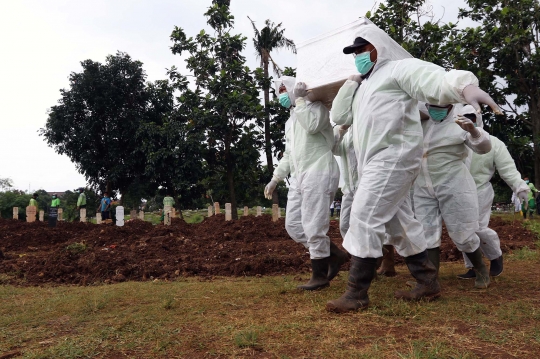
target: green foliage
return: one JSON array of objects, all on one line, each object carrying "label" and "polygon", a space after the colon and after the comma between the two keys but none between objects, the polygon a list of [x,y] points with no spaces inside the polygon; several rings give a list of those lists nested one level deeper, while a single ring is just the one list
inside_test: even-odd
[{"label": "green foliage", "polygon": [[12,191],[0,192],[0,213],[2,218],[13,218],[13,207],[18,207],[19,211],[19,220],[26,220],[26,209],[32,196],[21,191],[17,190],[10,190]]},{"label": "green foliage", "polygon": [[0,191],[3,191],[8,190],[13,187],[13,181],[9,178],[0,178]]},{"label": "green foliage", "polygon": [[254,120],[260,117],[262,112],[254,75],[245,64],[246,60],[241,54],[245,47],[245,36],[230,34],[235,20],[230,13],[228,5],[214,2],[205,15],[214,32],[214,37],[202,30],[194,37],[188,38],[182,28],[176,27],[171,35],[173,54],[181,55],[187,51],[186,66],[195,78],[196,90],[188,90],[186,77],[181,75],[173,67],[169,72],[173,85],[183,93],[182,101],[185,105],[197,130],[205,132],[207,138],[205,159],[209,175],[205,182],[205,187],[217,193],[226,185],[227,191],[224,202],[231,202],[233,217],[237,217],[237,200],[236,193],[246,188],[256,174],[259,166],[259,155],[258,150],[261,146],[260,134]]},{"label": "green foliage", "polygon": [[77,254],[85,252],[87,249],[87,248],[86,244],[82,243],[78,243],[76,242],[71,244],[66,247],[66,250],[69,251],[74,254]]},{"label": "green foliage", "polygon": [[245,330],[247,331],[242,331],[237,333],[235,336],[235,343],[237,347],[242,348],[256,348],[258,345],[258,337],[259,335],[257,331],[249,330]]},{"label": "green foliage", "polygon": [[70,74],[70,89],[62,89],[59,104],[52,107],[45,127],[39,132],[45,139],[49,146],[53,147],[57,153],[66,155],[76,164],[78,169],[94,187],[103,190],[107,186],[107,190],[118,189],[123,193],[144,170],[144,161],[140,160],[143,155],[136,136],[138,128],[148,119],[149,96],[145,83],[146,75],[142,68],[142,63],[134,60],[126,53],[119,52],[115,55],[108,55],[104,64],[90,60],[81,61],[83,72]]}]

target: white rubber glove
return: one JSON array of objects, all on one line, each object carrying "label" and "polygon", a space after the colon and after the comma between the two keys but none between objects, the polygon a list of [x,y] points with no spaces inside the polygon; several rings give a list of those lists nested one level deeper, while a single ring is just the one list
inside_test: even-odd
[{"label": "white rubber glove", "polygon": [[481,132],[477,129],[472,121],[468,118],[459,115],[455,121],[462,129],[470,133],[473,138],[477,138],[481,136]]},{"label": "white rubber glove", "polygon": [[277,186],[277,180],[276,182],[273,178],[266,186],[264,190],[264,192],[265,198],[270,199],[272,199],[272,195],[274,191]]},{"label": "white rubber glove", "polygon": [[528,202],[528,191],[522,191],[518,193],[517,194],[518,198],[523,202]]},{"label": "white rubber glove", "polygon": [[300,97],[304,97],[308,95],[307,87],[305,83],[301,82],[297,82],[295,86],[293,91],[294,95],[298,98]]},{"label": "white rubber glove", "polygon": [[502,115],[502,111],[492,98],[484,91],[478,87],[474,85],[467,85],[464,89],[462,94],[467,103],[471,105],[476,109],[477,113],[481,113],[480,103],[481,104],[489,105],[495,114]]},{"label": "white rubber glove", "polygon": [[364,79],[361,74],[356,74],[354,75],[350,75],[348,78],[348,80],[351,80],[357,82],[359,85]]}]

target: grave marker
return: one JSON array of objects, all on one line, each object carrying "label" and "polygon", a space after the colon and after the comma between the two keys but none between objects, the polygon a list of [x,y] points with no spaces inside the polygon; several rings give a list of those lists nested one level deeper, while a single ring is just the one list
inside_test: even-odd
[{"label": "grave marker", "polygon": [[39,221],[42,222],[44,221],[44,210],[40,210],[39,213]]},{"label": "grave marker", "polygon": [[256,215],[257,217],[262,215],[262,208],[261,206],[257,206],[256,211]]},{"label": "grave marker", "polygon": [[102,224],[102,216],[100,212],[96,212],[96,223],[98,224]]},{"label": "grave marker", "polygon": [[26,221],[30,223],[33,222],[35,222],[36,218],[36,207],[34,206],[27,206],[26,209]]},{"label": "grave marker", "polygon": [[48,219],[48,223],[49,227],[56,227],[58,216],[58,208],[56,207],[51,207],[49,210]]},{"label": "grave marker", "polygon": [[213,208],[212,206],[208,206],[208,217],[211,217],[213,214]]},{"label": "grave marker", "polygon": [[137,211],[135,210],[131,210],[130,213],[130,219],[132,220],[137,219]]},{"label": "grave marker", "polygon": [[86,222],[86,208],[81,208],[80,211],[80,222],[86,223],[84,222]]},{"label": "grave marker", "polygon": [[122,206],[117,206],[116,209],[116,226],[124,226],[124,207]]},{"label": "grave marker", "polygon": [[143,210],[139,211],[139,213],[138,218],[143,221],[144,221],[145,217],[144,216],[144,211]]},{"label": "grave marker", "polygon": [[13,207],[13,219],[19,220],[18,219],[18,207]]},{"label": "grave marker", "polygon": [[217,214],[215,215],[220,214],[220,207],[219,202],[215,202],[214,204],[215,210],[215,214]]},{"label": "grave marker", "polygon": [[172,206],[168,205],[166,205],[163,210],[164,212],[164,225],[170,225],[171,223],[171,214]]},{"label": "grave marker", "polygon": [[278,207],[278,218],[281,218],[281,208]]},{"label": "grave marker", "polygon": [[225,206],[225,220],[228,221],[232,220],[232,214],[231,203],[226,203]]},{"label": "grave marker", "polygon": [[244,216],[248,216],[249,214],[249,209],[246,205],[244,208]]},{"label": "grave marker", "polygon": [[63,210],[62,208],[58,208],[58,221],[62,221],[63,219]]}]

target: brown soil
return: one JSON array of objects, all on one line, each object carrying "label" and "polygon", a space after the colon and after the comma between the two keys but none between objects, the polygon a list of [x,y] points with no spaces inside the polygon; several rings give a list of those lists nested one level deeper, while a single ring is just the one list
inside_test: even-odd
[{"label": "brown soil", "polygon": [[[291,240],[284,229],[284,220],[273,223],[270,216],[254,217],[243,217],[237,221],[225,222],[223,214],[205,219],[202,224],[187,224],[179,219],[174,219],[171,226],[157,226],[137,220],[126,222],[124,227],[75,223],[59,223],[57,228],[48,228],[46,223],[28,223],[12,220],[0,220],[0,250],[0,272],[12,278],[3,282],[24,285],[40,285],[45,283],[86,285],[95,283],[134,280],[172,279],[183,276],[245,276],[291,274],[304,273],[310,270],[309,257],[305,249]],[[535,235],[518,225],[514,227],[499,218],[494,218],[489,225],[499,233],[503,252],[525,246],[534,247]],[[461,261],[461,255],[444,231],[441,260],[446,261]],[[339,233],[338,222],[331,221],[329,236],[339,246],[342,240]],[[80,242],[85,246],[72,245]],[[397,262],[403,261],[398,255]]]}]

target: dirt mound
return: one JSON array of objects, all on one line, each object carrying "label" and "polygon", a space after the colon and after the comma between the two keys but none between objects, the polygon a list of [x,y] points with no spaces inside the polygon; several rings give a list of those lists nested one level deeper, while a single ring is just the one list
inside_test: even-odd
[{"label": "dirt mound", "polygon": [[[0,220],[0,247],[5,257],[0,259],[0,272],[16,277],[7,281],[14,284],[35,285],[46,283],[83,285],[104,282],[118,282],[129,280],[172,279],[181,276],[241,276],[295,274],[309,271],[309,255],[304,247],[293,242],[285,231],[283,218],[273,224],[270,216],[254,217],[243,217],[236,221],[225,222],[223,214],[205,219],[201,224],[188,224],[179,219],[173,219],[172,226],[156,226],[139,220],[129,221],[122,227],[76,223],[59,223],[56,228],[48,228],[46,223],[27,223],[11,220]],[[497,217],[489,224],[500,234],[503,251],[527,246],[532,247],[535,236],[517,224],[514,228]],[[461,255],[444,231],[441,260],[452,261],[461,260]],[[331,220],[329,235],[336,244],[340,245],[342,241],[338,222]],[[403,260],[397,256],[398,262]]]}]

